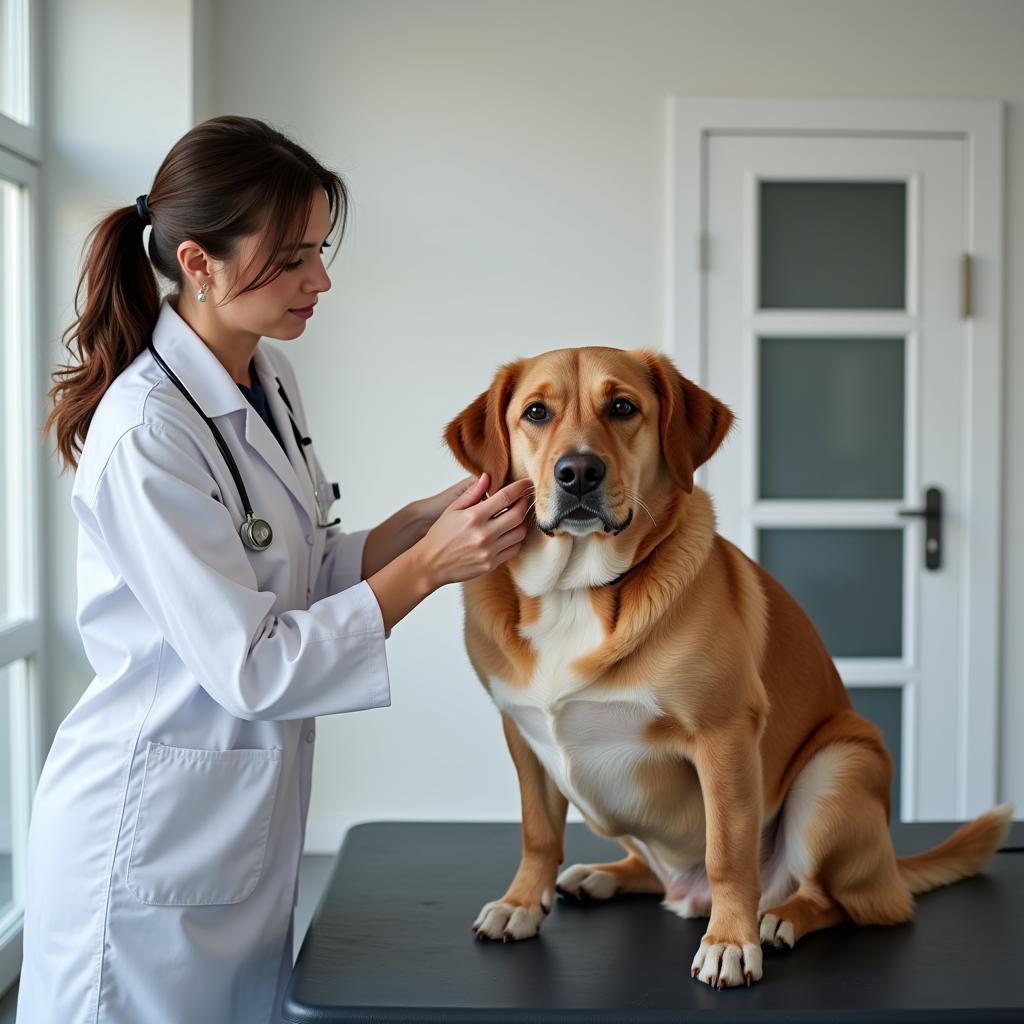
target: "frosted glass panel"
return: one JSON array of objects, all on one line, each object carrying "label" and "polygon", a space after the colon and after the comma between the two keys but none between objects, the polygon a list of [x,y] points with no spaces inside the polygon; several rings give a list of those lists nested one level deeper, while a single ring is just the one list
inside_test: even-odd
[{"label": "frosted glass panel", "polygon": [[826,182],[760,182],[760,308],[827,309],[903,309],[905,305],[906,189],[904,183]]},{"label": "frosted glass panel", "polygon": [[901,821],[900,787],[902,750],[902,690],[898,687],[860,687],[850,686],[848,692],[855,709],[859,714],[875,723],[883,732],[885,744],[893,760],[894,772],[891,793],[892,820]]},{"label": "frosted glass panel", "polygon": [[760,338],[760,496],[766,498],[866,499],[903,497],[904,407],[904,342],[902,338],[772,338]]},{"label": "frosted glass panel", "polygon": [[902,652],[903,556],[903,531],[899,529],[790,529],[772,528],[759,530],[759,562],[789,591],[815,624],[832,657],[900,657]]},{"label": "frosted glass panel", "polygon": [[27,125],[29,117],[28,106],[30,41],[30,5],[28,0],[0,0],[0,114]]}]

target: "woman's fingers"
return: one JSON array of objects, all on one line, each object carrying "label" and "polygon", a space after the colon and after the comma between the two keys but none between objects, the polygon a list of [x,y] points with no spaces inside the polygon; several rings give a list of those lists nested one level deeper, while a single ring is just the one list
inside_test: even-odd
[{"label": "woman's fingers", "polygon": [[533,482],[528,478],[523,478],[503,487],[490,497],[480,502],[479,507],[480,513],[488,518],[493,518],[504,510],[512,508],[516,502],[533,493]]},{"label": "woman's fingers", "polygon": [[518,480],[498,490],[492,497],[483,499],[489,476],[484,472],[478,480],[471,479],[469,485],[440,515],[423,537],[425,564],[429,565],[431,573],[440,583],[466,581],[489,571],[496,565],[514,556],[521,548],[529,530],[526,522],[533,497],[533,485],[529,479]]},{"label": "woman's fingers", "polygon": [[474,486],[478,482],[480,478],[476,476],[467,476],[462,480],[446,489],[442,494],[447,497],[449,502],[455,499]]},{"label": "woman's fingers", "polygon": [[497,539],[505,536],[517,529],[525,529],[523,525],[527,517],[532,500],[532,491],[520,498],[511,506],[493,518],[483,525],[492,529],[491,537]]},{"label": "woman's fingers", "polygon": [[520,551],[523,541],[519,540],[501,549],[496,553],[493,559],[493,566],[499,565],[513,557]]},{"label": "woman's fingers", "polygon": [[477,504],[485,493],[489,480],[488,475],[485,471],[475,482],[470,482],[469,486],[458,495],[449,507],[460,509],[465,509]]}]

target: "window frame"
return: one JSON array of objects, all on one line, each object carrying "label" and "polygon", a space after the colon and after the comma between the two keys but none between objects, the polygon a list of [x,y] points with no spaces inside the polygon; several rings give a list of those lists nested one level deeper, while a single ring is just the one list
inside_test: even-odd
[{"label": "window frame", "polygon": [[20,9],[9,16],[27,18],[22,60],[27,63],[27,95],[19,98],[26,125],[0,112],[0,178],[16,187],[12,221],[5,221],[10,236],[0,238],[3,245],[12,237],[23,257],[12,259],[3,293],[11,298],[0,311],[3,325],[0,341],[6,347],[4,380],[0,381],[2,430],[0,442],[6,446],[5,472],[13,486],[7,488],[6,536],[20,538],[14,554],[18,559],[8,578],[15,584],[6,618],[0,622],[0,669],[12,668],[9,692],[0,698],[9,700],[11,719],[10,741],[11,795],[12,907],[0,917],[0,993],[17,981],[21,966],[26,845],[32,798],[42,765],[43,685],[49,674],[44,639],[42,482],[44,466],[42,433],[45,381],[40,326],[41,237],[40,212],[42,207],[41,48],[40,0],[12,0]]}]

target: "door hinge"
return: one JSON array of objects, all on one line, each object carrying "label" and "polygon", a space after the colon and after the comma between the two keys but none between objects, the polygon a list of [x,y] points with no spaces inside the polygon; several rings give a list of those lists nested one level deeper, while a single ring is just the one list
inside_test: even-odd
[{"label": "door hinge", "polygon": [[970,254],[964,252],[961,257],[960,296],[960,309],[961,319],[970,319],[973,315],[972,272],[972,258]]},{"label": "door hinge", "polygon": [[702,233],[698,236],[697,243],[697,261],[699,272],[706,272],[708,269],[708,239],[706,233]]}]

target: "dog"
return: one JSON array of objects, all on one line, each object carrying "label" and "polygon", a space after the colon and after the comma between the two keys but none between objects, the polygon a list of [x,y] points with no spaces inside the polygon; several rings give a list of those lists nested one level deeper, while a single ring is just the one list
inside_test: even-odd
[{"label": "dog", "polygon": [[[443,439],[463,468],[489,474],[492,494],[509,481],[529,477],[535,487],[528,534],[517,555],[464,585],[465,641],[472,666],[498,709],[521,789],[523,854],[506,894],[483,907],[472,926],[479,939],[522,940],[536,935],[558,892],[567,897],[605,899],[624,893],[662,894],[664,906],[685,918],[709,917],[690,975],[716,988],[747,985],[762,978],[762,943],[791,948],[806,934],[849,920],[862,924],[895,924],[912,918],[915,895],[977,873],[1005,839],[1013,808],[1003,804],[963,826],[938,847],[911,857],[896,857],[889,832],[892,762],[878,728],[856,713],[829,653],[805,612],[772,576],[717,532],[711,497],[692,478],[723,442],[735,418],[727,406],[681,374],[667,357],[652,350],[586,347],[557,350],[501,365],[488,389],[447,425]],[[620,841],[626,857],[613,863],[573,865],[559,874],[569,800],[595,833]]]}]

